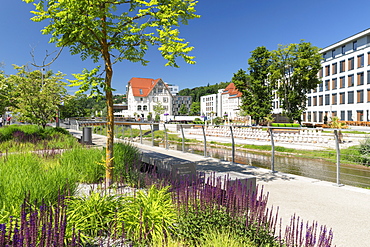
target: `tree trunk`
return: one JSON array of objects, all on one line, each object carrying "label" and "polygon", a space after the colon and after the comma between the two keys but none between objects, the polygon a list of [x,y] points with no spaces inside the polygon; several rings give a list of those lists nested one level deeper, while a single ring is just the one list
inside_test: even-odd
[{"label": "tree trunk", "polygon": [[114,163],[113,159],[114,155],[113,154],[114,132],[114,125],[113,104],[113,100],[111,86],[111,82],[113,73],[111,65],[110,66],[106,66],[106,76],[105,80],[107,88],[106,93],[107,116],[107,132],[106,155],[106,185],[109,186],[112,184],[113,180],[113,171]]}]

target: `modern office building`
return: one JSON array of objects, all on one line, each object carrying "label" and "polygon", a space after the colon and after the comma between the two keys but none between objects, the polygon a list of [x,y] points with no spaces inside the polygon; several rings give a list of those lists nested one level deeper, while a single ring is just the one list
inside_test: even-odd
[{"label": "modern office building", "polygon": [[316,89],[311,91],[308,95],[307,108],[302,117],[303,122],[322,123],[327,119],[330,120],[331,116],[338,116],[340,120],[347,121],[370,121],[370,28],[329,46],[321,50],[323,57],[322,68],[319,75],[322,79],[322,83],[320,83]]}]

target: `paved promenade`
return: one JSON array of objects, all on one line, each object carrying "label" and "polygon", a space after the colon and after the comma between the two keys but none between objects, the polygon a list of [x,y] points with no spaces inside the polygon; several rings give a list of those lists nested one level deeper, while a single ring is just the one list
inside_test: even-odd
[{"label": "paved promenade", "polygon": [[[257,177],[257,184],[264,187],[264,191],[269,193],[269,206],[279,207],[279,215],[283,221],[283,227],[289,224],[291,216],[295,214],[306,222],[317,221],[319,225],[325,225],[333,230],[334,235],[333,244],[339,247],[365,247],[370,246],[370,190],[347,186],[343,186],[339,187],[332,183],[278,172],[273,174],[268,170],[240,164],[235,164],[211,158],[206,158],[202,156],[173,150],[167,150],[163,148],[147,146],[135,143],[136,146],[141,149],[164,154],[188,160],[197,163],[197,171],[216,172],[222,175],[228,173],[232,176],[241,178],[252,175]],[[104,146],[106,139],[104,136],[93,134],[93,143],[98,146]],[[81,133],[81,132],[70,130],[71,133]]]}]

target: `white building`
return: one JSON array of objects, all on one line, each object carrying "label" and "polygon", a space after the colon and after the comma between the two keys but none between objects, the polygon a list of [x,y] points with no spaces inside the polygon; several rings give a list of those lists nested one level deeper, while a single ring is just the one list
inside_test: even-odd
[{"label": "white building", "polygon": [[304,113],[302,118],[303,122],[322,123],[326,115],[329,121],[331,116],[337,116],[344,121],[370,121],[370,29],[363,31],[327,47],[321,50],[324,59],[322,63],[322,68],[319,76],[322,77],[322,82],[317,88],[308,94],[307,109]]},{"label": "white building", "polygon": [[208,117],[222,117],[222,119],[226,115],[228,119],[232,120],[236,119],[239,115],[240,111],[241,98],[242,94],[235,87],[234,83],[230,83],[225,89],[220,89],[217,94],[213,94],[200,97],[201,114]]},{"label": "white building", "polygon": [[127,98],[128,108],[126,114],[124,112],[123,115],[131,117],[136,117],[147,118],[148,114],[152,112],[152,116],[154,119],[154,107],[160,102],[163,106],[165,110],[165,114],[172,115],[172,109],[173,97],[167,85],[161,79],[139,78],[133,78],[129,79],[131,80],[128,82],[127,91]]},{"label": "white building", "polygon": [[217,94],[214,94],[202,96],[200,98],[200,107],[201,115],[204,116],[211,117],[215,117],[219,116],[220,117],[222,116],[221,103],[221,94],[223,90],[224,89],[220,89]]}]

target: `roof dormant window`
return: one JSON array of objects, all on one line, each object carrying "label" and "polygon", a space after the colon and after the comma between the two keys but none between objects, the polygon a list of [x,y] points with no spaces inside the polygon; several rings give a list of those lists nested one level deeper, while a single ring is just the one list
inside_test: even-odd
[{"label": "roof dormant window", "polygon": [[143,94],[143,90],[141,89],[139,89],[140,94]]}]

